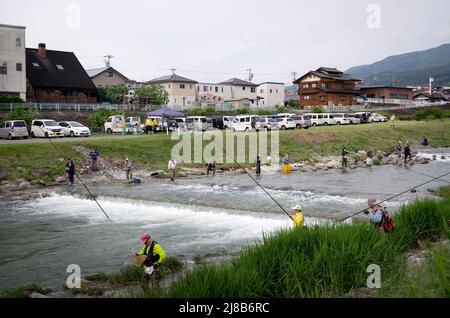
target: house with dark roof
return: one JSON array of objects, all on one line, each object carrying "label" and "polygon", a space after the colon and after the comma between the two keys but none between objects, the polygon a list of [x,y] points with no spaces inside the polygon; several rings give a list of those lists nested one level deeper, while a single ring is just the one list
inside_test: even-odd
[{"label": "house with dark roof", "polygon": [[114,86],[119,84],[123,84],[127,85],[129,83],[129,79],[125,76],[112,67],[104,67],[102,68],[90,69],[86,70],[87,73],[96,87],[100,88],[108,86]]},{"label": "house with dark roof", "polygon": [[196,87],[197,81],[183,77],[173,73],[174,74],[153,79],[149,81],[143,83],[143,85],[161,85],[165,89],[168,94],[169,101],[167,105],[170,106],[174,106],[186,108],[191,108],[195,106],[196,102]]},{"label": "house with dark roof", "polygon": [[40,43],[38,49],[26,48],[26,66],[27,88],[27,101],[47,103],[96,103],[98,94],[97,89],[73,52],[46,50],[45,43]]},{"label": "house with dark roof", "polygon": [[310,71],[293,82],[299,86],[298,94],[300,103],[307,106],[326,105],[341,105],[346,106],[356,104],[356,100],[359,95],[356,85],[362,81],[352,77],[334,68],[321,67],[314,71]]},{"label": "house with dark roof", "polygon": [[413,100],[413,90],[412,88],[396,86],[380,85],[375,86],[363,86],[359,87],[360,94],[364,98],[381,99],[383,100],[388,99],[392,99]]}]

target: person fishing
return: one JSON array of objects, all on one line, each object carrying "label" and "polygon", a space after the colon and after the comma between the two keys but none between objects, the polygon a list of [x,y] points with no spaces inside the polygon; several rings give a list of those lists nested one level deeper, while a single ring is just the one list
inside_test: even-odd
[{"label": "person fishing", "polygon": [[215,161],[209,161],[207,165],[207,174],[209,177],[210,173],[211,172],[214,176],[216,172],[216,166]]},{"label": "person fishing", "polygon": [[256,160],[256,174],[259,175],[261,174],[261,159],[259,155],[257,155]]},{"label": "person fishing", "polygon": [[429,142],[428,144],[428,140],[424,135],[421,142],[421,144],[424,146],[428,146]]},{"label": "person fishing", "polygon": [[142,249],[136,254],[137,256],[142,255],[147,256],[142,265],[144,270],[142,280],[143,288],[145,289],[149,287],[150,278],[152,277],[155,279],[152,281],[158,281],[160,272],[160,265],[164,263],[166,259],[166,254],[159,243],[153,240],[149,233],[142,233],[140,240],[142,245],[144,245]]},{"label": "person fishing", "polygon": [[133,176],[132,171],[132,164],[128,157],[127,159],[126,157],[124,164],[124,169],[126,173],[126,175],[127,181],[128,181],[132,180]]},{"label": "person fishing", "polygon": [[92,171],[97,171],[98,169],[97,162],[99,155],[99,153],[93,148],[92,148],[89,154],[91,164],[90,167]]},{"label": "person fishing", "polygon": [[378,201],[375,199],[368,199],[368,208],[363,212],[368,216],[371,223],[375,225],[380,232],[385,233],[391,233],[395,227],[393,219],[389,215],[386,210],[376,203]]},{"label": "person fishing", "polygon": [[405,147],[404,150],[404,162],[406,165],[407,161],[408,156],[410,161],[411,159],[412,161],[412,153],[408,142],[407,142]]},{"label": "person fishing", "polygon": [[170,175],[170,177],[171,181],[175,181],[175,174],[177,163],[173,158],[171,158],[168,163],[168,168]]},{"label": "person fishing", "polygon": [[399,140],[396,146],[396,150],[398,158],[399,159],[401,159],[402,153],[402,142],[400,141]]},{"label": "person fishing", "polygon": [[69,180],[69,184],[72,186],[74,184],[75,166],[75,165],[71,158],[68,158],[66,165],[66,170],[68,174]]},{"label": "person fishing", "polygon": [[345,147],[342,151],[341,156],[342,154],[342,167],[347,167],[347,158],[348,152]]},{"label": "person fishing", "polygon": [[291,216],[291,217],[294,222],[294,229],[300,229],[304,227],[304,217],[302,213],[302,207],[301,205],[297,205],[291,208],[294,212]]}]

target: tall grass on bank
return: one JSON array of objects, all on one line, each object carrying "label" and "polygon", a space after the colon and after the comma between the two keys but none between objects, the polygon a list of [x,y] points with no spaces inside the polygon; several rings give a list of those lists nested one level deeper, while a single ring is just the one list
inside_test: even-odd
[{"label": "tall grass on bank", "polygon": [[277,234],[263,239],[261,243],[247,250],[230,264],[217,266],[200,266],[172,285],[167,294],[170,297],[200,298],[205,297],[223,298],[256,297],[337,297],[345,295],[352,289],[365,286],[368,274],[366,270],[371,263],[387,269],[400,253],[417,246],[417,240],[437,240],[449,235],[447,221],[450,217],[450,198],[441,201],[425,200],[419,201],[402,208],[394,219],[396,223],[396,230],[391,234],[381,234],[376,228],[369,224],[319,226],[293,231],[284,230]]}]

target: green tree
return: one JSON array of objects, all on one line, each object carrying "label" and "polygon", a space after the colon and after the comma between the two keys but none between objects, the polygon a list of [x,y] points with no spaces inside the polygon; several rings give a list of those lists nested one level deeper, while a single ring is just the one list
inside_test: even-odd
[{"label": "green tree", "polygon": [[240,108],[242,109],[237,109],[236,112],[237,115],[245,115],[250,114],[250,111],[249,110],[245,108]]},{"label": "green tree", "polygon": [[194,108],[189,112],[191,116],[209,116],[216,111],[212,108],[201,109],[203,108]]},{"label": "green tree", "polygon": [[12,120],[23,120],[29,125],[31,124],[32,120],[36,118],[36,116],[34,112],[30,109],[25,109],[20,105],[15,105],[13,108],[12,112],[8,115],[7,119]]},{"label": "green tree", "polygon": [[24,102],[20,97],[11,95],[1,95],[0,98],[0,103],[24,103]]},{"label": "green tree", "polygon": [[98,128],[103,127],[108,117],[115,115],[120,115],[124,116],[124,113],[119,111],[113,111],[109,109],[101,109],[89,117],[89,123],[92,128]]},{"label": "green tree", "polygon": [[292,99],[288,101],[288,106],[292,108],[297,108],[301,105],[300,104],[298,100],[294,100]]},{"label": "green tree", "polygon": [[164,105],[168,103],[168,94],[162,85],[156,84],[152,84],[150,85],[146,85],[141,87],[136,90],[136,94],[139,99],[143,100],[146,105],[147,103],[157,105]]},{"label": "green tree", "polygon": [[313,108],[312,112],[315,113],[324,113],[325,111],[323,107],[321,106],[317,106]]},{"label": "green tree", "polygon": [[119,84],[117,85],[111,86],[107,86],[101,89],[100,94],[105,100],[103,101],[108,101],[112,103],[119,103],[129,91],[128,87],[124,84]]},{"label": "green tree", "polygon": [[277,113],[283,113],[287,112],[287,108],[284,106],[276,105],[275,108]]}]

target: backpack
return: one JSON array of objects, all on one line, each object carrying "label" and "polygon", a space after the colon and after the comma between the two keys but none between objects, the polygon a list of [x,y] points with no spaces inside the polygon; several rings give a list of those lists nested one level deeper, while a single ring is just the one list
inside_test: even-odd
[{"label": "backpack", "polygon": [[381,225],[386,233],[391,233],[394,231],[395,225],[393,220],[386,210],[386,208],[384,208],[383,211],[383,216],[381,221]]}]

